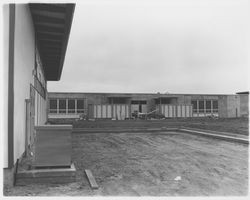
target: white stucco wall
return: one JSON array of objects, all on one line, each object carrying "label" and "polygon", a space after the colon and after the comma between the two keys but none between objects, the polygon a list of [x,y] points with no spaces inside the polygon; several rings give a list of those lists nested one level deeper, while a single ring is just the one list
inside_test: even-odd
[{"label": "white stucco wall", "polygon": [[[14,67],[14,162],[24,153],[25,149],[25,138],[26,132],[25,128],[26,124],[26,108],[25,99],[30,99],[30,84],[34,85],[34,76],[33,71],[35,68],[35,62],[37,62],[37,75],[41,74],[40,78],[42,83],[45,84],[45,80],[44,75],[42,72],[42,68],[41,63],[35,60],[35,40],[34,29],[32,20],[29,8],[27,4],[16,4],[16,15],[15,32]],[[40,96],[40,95],[36,90],[35,109],[35,125],[40,125],[46,123],[46,100]],[[37,54],[39,58],[39,53],[37,50]]]},{"label": "white stucco wall", "polygon": [[[35,67],[35,41],[34,28],[29,8],[27,4],[15,4],[15,12],[14,57],[14,120],[13,124],[14,134],[14,139],[13,143],[14,147],[14,163],[23,154],[25,150],[26,128],[26,106],[25,99],[30,99],[30,84],[34,85],[34,77],[33,70]],[[3,83],[3,99],[4,103],[3,108],[3,140],[2,149],[3,157],[3,166],[4,168],[8,167],[8,91],[9,49],[9,5],[4,5],[3,14],[4,19],[2,27],[4,31],[2,44],[4,49],[3,54],[3,71],[1,79]],[[39,95],[36,90],[36,115],[37,120],[36,124],[40,125],[45,123],[47,119],[47,105],[46,100]],[[46,80],[42,71],[42,64],[37,62],[37,71],[40,75],[40,79],[44,87],[46,84]],[[36,55],[39,55],[38,50]]]},{"label": "white stucco wall", "polygon": [[1,79],[3,88],[3,95],[2,93],[3,101],[3,105],[2,103],[3,109],[3,136],[2,144],[3,150],[3,167],[6,168],[8,167],[8,70],[9,64],[8,60],[9,56],[9,5],[4,5],[3,8],[3,30],[4,30],[2,39],[3,49],[3,70],[1,75]]},{"label": "white stucco wall", "polygon": [[28,5],[20,4],[16,4],[16,12],[15,35],[14,62],[14,162],[16,162],[16,159],[20,157],[25,150],[25,136],[26,114],[26,110],[25,99],[30,99],[30,83],[33,83],[33,79],[32,70],[34,69],[35,55],[35,42],[33,25],[31,15],[29,10]]}]

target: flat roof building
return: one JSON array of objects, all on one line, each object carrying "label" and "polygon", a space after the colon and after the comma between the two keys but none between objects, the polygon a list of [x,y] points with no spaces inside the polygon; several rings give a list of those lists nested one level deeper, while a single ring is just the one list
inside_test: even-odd
[{"label": "flat roof building", "polygon": [[78,118],[82,114],[86,115],[89,118],[108,118],[112,119],[116,118],[119,119],[131,118],[134,112],[144,113],[157,112],[168,118],[179,117],[203,117],[214,116],[224,118],[228,118],[248,116],[248,94],[219,95],[217,94],[171,94],[149,93],[55,93],[49,93],[48,110],[49,118]]}]

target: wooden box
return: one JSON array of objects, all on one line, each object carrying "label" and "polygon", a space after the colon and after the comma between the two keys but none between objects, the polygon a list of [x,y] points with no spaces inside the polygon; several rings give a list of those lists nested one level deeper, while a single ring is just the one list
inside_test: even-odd
[{"label": "wooden box", "polygon": [[71,139],[72,125],[44,125],[42,126],[36,126],[35,129],[36,133],[35,134],[35,139],[34,150],[35,148],[34,157],[34,161],[33,165],[35,168],[48,167],[70,167],[71,165],[71,158],[72,144]]}]

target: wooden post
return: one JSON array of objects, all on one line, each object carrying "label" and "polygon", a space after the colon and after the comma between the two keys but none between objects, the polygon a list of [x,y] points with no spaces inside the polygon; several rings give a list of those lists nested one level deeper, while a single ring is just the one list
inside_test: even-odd
[{"label": "wooden post", "polygon": [[92,189],[98,189],[99,186],[97,184],[93,175],[92,176],[92,172],[90,170],[86,169],[85,172],[89,181],[90,185]]}]

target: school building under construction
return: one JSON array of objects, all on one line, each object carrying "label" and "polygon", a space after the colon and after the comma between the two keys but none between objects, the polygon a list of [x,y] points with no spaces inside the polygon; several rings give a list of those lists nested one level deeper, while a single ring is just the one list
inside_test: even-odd
[{"label": "school building under construction", "polygon": [[137,93],[49,93],[48,110],[48,119],[59,118],[78,118],[82,115],[86,115],[88,119],[112,119],[123,120],[132,118],[133,113],[143,113],[145,114],[154,112],[162,115],[167,118],[190,117],[208,117],[210,116],[224,118],[234,118],[248,116],[249,112],[248,110],[249,92],[240,92],[233,95],[201,94],[185,94]]}]

